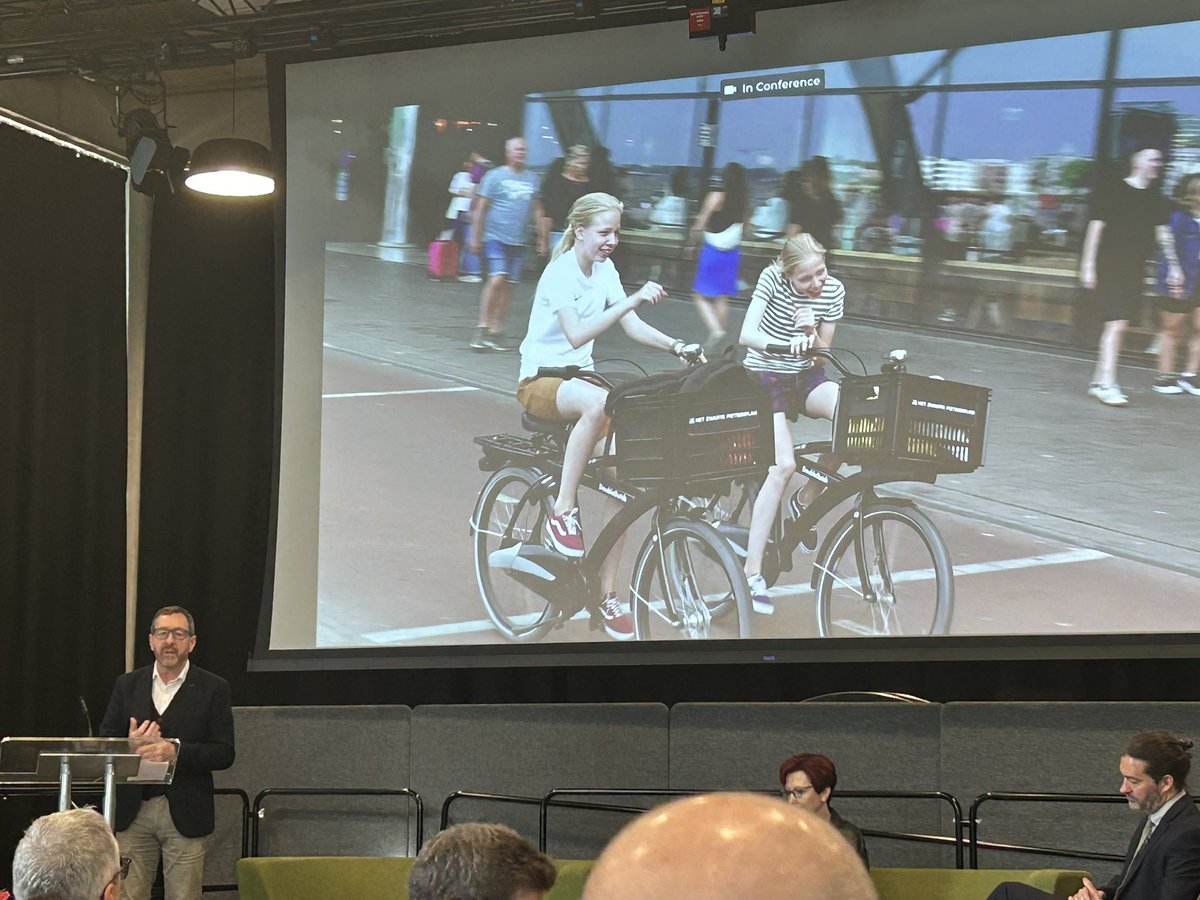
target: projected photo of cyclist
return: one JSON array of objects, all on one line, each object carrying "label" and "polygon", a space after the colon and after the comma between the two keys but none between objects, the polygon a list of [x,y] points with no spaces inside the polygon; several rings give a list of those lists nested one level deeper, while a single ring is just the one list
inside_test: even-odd
[{"label": "projected photo of cyclist", "polygon": [[[663,22],[488,42],[483,80],[477,43],[284,62],[280,145],[288,166],[280,326],[279,471],[273,577],[263,642],[278,650],[491,663],[555,653],[563,662],[691,653],[830,652],[941,636],[998,646],[1011,637],[1084,642],[1128,631],[1127,622],[1171,621],[1173,632],[1200,632],[1200,553],[1182,538],[1200,527],[1186,484],[1200,417],[1180,414],[1192,394],[1194,206],[1186,178],[1200,171],[1200,89],[1193,70],[1200,23],[1160,0],[1115,10],[1061,0],[1053,23],[1016,18],[995,41],[996,11],[941,22],[921,0],[907,18],[881,6],[875,19],[832,27],[831,7],[818,4],[761,11],[756,34],[721,55]],[[728,364],[765,402],[764,412],[717,395],[640,399],[633,428],[605,406],[629,378],[691,376],[673,353],[708,345],[707,366]],[[429,248],[451,226],[463,244],[457,275],[432,270]],[[823,34],[820,64],[801,63],[795,34]],[[692,441],[709,441],[723,453],[709,468],[693,468]],[[598,194],[610,198],[573,223],[568,211]],[[1124,412],[1107,408],[1115,392],[1132,400]]]}]

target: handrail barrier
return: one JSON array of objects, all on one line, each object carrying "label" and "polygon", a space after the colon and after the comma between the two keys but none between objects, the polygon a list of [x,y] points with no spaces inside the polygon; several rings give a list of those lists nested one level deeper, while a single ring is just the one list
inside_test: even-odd
[{"label": "handrail barrier", "polygon": [[415,791],[408,788],[393,789],[373,788],[268,788],[261,791],[254,799],[251,826],[251,838],[250,857],[259,856],[259,840],[260,822],[265,816],[263,801],[272,796],[404,796],[410,798],[416,809],[416,839],[415,846],[419,849],[423,842],[423,829],[424,811],[422,797]]},{"label": "handrail barrier", "polygon": [[542,800],[536,797],[468,791],[455,791],[447,796],[442,804],[439,825],[439,830],[445,830],[449,824],[450,808],[455,801],[462,800],[476,800],[490,802],[524,805],[540,806]]},{"label": "handrail barrier", "polygon": [[987,842],[979,841],[979,820],[978,811],[983,804],[991,801],[1006,802],[1089,803],[1127,803],[1123,794],[1005,792],[987,792],[976,797],[970,808],[967,820],[970,869],[978,869],[978,851],[980,847],[1010,852],[1022,852],[1031,854],[1103,861],[1121,862],[1125,858],[1121,855],[1088,851],[1027,845]]},{"label": "handrail barrier", "polygon": [[[249,855],[250,841],[250,800],[246,791],[238,788],[215,788],[213,794],[224,796],[238,796],[241,800],[241,820],[240,859]],[[59,790],[58,786],[42,785],[6,785],[0,792],[0,800],[12,796],[48,796],[57,797]],[[92,794],[103,795],[104,789],[102,784],[76,783],[72,786],[72,794]],[[237,883],[222,883],[202,885],[201,892],[232,892],[238,890]],[[152,896],[162,897],[162,887],[152,888]]]},{"label": "handrail barrier", "polygon": [[[545,853],[548,841],[548,812],[551,805],[568,808],[591,809],[639,814],[646,811],[643,807],[564,800],[559,798],[594,796],[635,797],[681,797],[712,792],[701,789],[556,789],[547,793],[540,802],[539,821],[539,849]],[[916,843],[952,844],[955,849],[956,868],[963,869],[963,840],[964,822],[960,802],[950,794],[938,791],[839,791],[838,797],[866,799],[921,799],[945,802],[950,806],[953,814],[953,836],[929,835],[914,833],[864,829],[863,834],[871,836]],[[758,791],[775,795],[776,791]]]}]

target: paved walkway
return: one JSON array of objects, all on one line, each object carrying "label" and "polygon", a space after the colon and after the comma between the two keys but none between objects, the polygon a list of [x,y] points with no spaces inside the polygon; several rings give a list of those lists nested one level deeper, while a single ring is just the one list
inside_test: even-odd
[{"label": "paved walkway", "polygon": [[[838,328],[836,345],[854,350],[874,372],[886,350],[908,348],[911,370],[993,388],[986,466],[968,475],[942,477],[935,486],[900,486],[930,505],[1200,577],[1200,492],[1192,469],[1200,456],[1200,398],[1151,393],[1152,370],[1123,367],[1119,377],[1131,399],[1130,407],[1112,410],[1085,396],[1092,360],[1070,351],[1045,350],[849,321]],[[463,382],[510,394],[516,389],[517,353],[473,353],[465,346],[477,316],[480,285],[428,281],[422,264],[401,261],[424,253],[390,251],[386,260],[370,247],[358,245],[327,252],[326,346],[416,370],[437,372]],[[671,300],[645,311],[644,317],[669,334],[698,341],[704,332],[689,301]],[[620,357],[639,361],[653,371],[669,363],[665,356],[635,345],[616,329],[598,342],[597,359]],[[507,328],[511,336],[523,334],[533,285],[517,286]],[[801,422],[796,436],[816,438],[828,433],[828,425]],[[732,333],[736,334],[743,310],[735,307]],[[848,309],[853,313],[854,285],[849,283]]]}]

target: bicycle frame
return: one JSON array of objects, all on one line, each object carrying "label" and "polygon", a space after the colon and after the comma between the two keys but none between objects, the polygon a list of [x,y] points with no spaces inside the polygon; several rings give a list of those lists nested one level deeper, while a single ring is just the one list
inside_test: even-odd
[{"label": "bicycle frame", "polygon": [[[615,462],[612,457],[602,456],[589,459],[580,485],[620,502],[622,506],[598,533],[578,565],[585,597],[597,591],[601,567],[618,540],[640,519],[649,512],[663,510],[681,495],[679,484],[668,481],[650,488],[633,484],[607,474]],[[484,448],[488,467],[497,469],[510,464],[526,466],[541,474],[521,499],[512,519],[515,524],[519,513],[532,504],[537,504],[556,495],[562,468],[560,448],[548,442],[540,444],[519,438],[501,443],[476,439]],[[557,614],[553,621],[562,621],[576,611],[560,609],[554,598],[536,591],[554,606]],[[659,530],[661,517],[656,514],[653,527]],[[696,514],[699,519],[702,509],[698,507]],[[529,450],[519,449],[522,442]],[[472,521],[473,529],[480,525]]]},{"label": "bicycle frame", "polygon": [[[935,468],[917,465],[902,465],[865,469],[845,476],[809,457],[831,452],[833,443],[827,441],[801,443],[795,447],[797,473],[821,482],[825,487],[796,520],[785,519],[781,510],[776,516],[771,534],[780,571],[791,571],[795,550],[804,536],[811,532],[823,518],[848,499],[855,498],[855,510],[860,511],[879,499],[874,489],[881,484],[904,481],[934,484],[938,473]],[[814,588],[830,549],[829,544],[835,529],[831,529],[817,550],[809,584]],[[855,541],[861,551],[864,536],[859,515]],[[866,571],[859,571],[861,585],[870,585]],[[874,600],[873,588],[867,587],[867,600]],[[857,556],[860,570],[865,554],[859,552]]]}]

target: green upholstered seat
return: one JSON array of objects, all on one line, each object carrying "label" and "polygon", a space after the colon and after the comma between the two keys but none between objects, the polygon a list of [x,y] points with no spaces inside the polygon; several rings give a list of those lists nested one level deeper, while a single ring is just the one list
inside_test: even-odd
[{"label": "green upholstered seat", "polygon": [[[319,898],[342,898],[357,900],[408,900],[407,882],[413,859],[405,857],[261,857],[239,860],[237,872],[240,900],[315,900]],[[548,896],[548,900],[577,900],[594,861],[588,860],[557,860],[559,874],[555,887]]]},{"label": "green upholstered seat", "polygon": [[[356,900],[407,900],[407,881],[413,860],[405,857],[261,857],[238,861],[239,900],[314,900],[318,898],[352,898]],[[873,868],[871,875],[883,900],[982,900],[1002,881],[1018,881],[1065,898],[1078,890],[1085,872],[1061,870],[968,870],[908,868]],[[559,878],[547,900],[578,900],[593,860],[558,860]]]},{"label": "green upholstered seat", "polygon": [[873,868],[871,875],[882,900],[984,900],[995,886],[1007,880],[1033,886],[1061,897],[1068,897],[1082,887],[1082,878],[1089,873],[1081,871],[1055,870],[1002,870],[996,869],[962,870],[931,868]]}]

